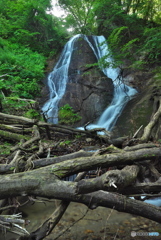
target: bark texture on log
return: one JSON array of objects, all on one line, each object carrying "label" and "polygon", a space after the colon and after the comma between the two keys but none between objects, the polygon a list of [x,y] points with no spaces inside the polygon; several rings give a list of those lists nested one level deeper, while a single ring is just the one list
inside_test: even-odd
[{"label": "bark texture on log", "polygon": [[[10,149],[11,153],[7,158],[6,165],[3,160],[0,166],[0,199],[4,200],[1,209],[11,209],[13,205],[5,206],[7,198],[14,198],[18,196],[38,197],[62,200],[59,206],[56,210],[39,228],[31,233],[25,235],[25,239],[32,240],[44,239],[44,237],[48,236],[60,219],[71,201],[82,203],[93,209],[99,206],[114,208],[119,211],[127,212],[148,218],[161,223],[161,209],[143,202],[130,199],[125,196],[140,195],[144,192],[145,196],[157,196],[160,192],[161,180],[161,168],[159,162],[161,155],[161,145],[158,143],[143,143],[135,145],[134,144],[146,141],[150,135],[148,131],[152,129],[147,126],[148,132],[146,129],[142,139],[130,139],[126,137],[116,139],[112,139],[110,135],[104,136],[97,135],[97,132],[103,129],[88,130],[83,131],[64,126],[46,123],[36,120],[30,120],[22,117],[2,114],[0,112],[0,127],[2,132],[6,131],[9,137],[19,143]],[[101,148],[95,152],[78,151],[62,156],[55,156],[59,151],[63,151],[65,141],[61,139],[53,143],[53,139],[67,135],[71,137],[78,135],[84,138],[85,142],[87,137],[89,142],[96,140],[101,141]],[[81,172],[85,176],[85,170],[89,175],[88,171],[95,171],[94,178],[80,180],[77,182],[71,182],[65,181],[65,178]],[[151,121],[155,124],[160,113],[160,106]],[[51,139],[50,143],[41,141],[44,135]],[[147,178],[149,182],[143,181]],[[28,132],[30,136],[26,135]]]},{"label": "bark texture on log", "polygon": [[128,186],[135,182],[136,179],[139,172],[139,166],[135,165],[131,165],[133,166],[127,166],[125,167],[121,170],[112,170],[107,172],[99,177],[92,179],[84,179],[80,181],[79,182],[77,186],[76,192],[77,194],[81,194],[88,193],[100,190],[112,191],[116,191],[119,192],[127,186]]}]

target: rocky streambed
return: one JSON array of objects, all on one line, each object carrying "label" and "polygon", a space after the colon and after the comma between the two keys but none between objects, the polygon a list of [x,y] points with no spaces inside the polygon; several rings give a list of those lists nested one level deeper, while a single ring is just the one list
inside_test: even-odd
[{"label": "rocky streambed", "polygon": [[[116,240],[122,239],[127,240],[133,239],[138,240],[157,239],[161,239],[161,225],[157,223],[144,218],[129,214],[125,213],[119,212],[113,209],[108,209],[100,207],[92,211],[82,204],[75,203],[71,203],[68,208],[61,220],[58,224],[52,234],[45,238],[47,240],[53,240],[57,239],[62,240]],[[30,223],[27,227],[28,231],[32,231],[38,227],[45,219],[49,217],[56,207],[56,203],[54,200],[53,202],[41,203],[37,203],[29,206],[22,210],[24,215],[26,215],[26,219],[30,219]],[[1,234],[0,239],[12,240],[16,240],[17,235],[11,234],[7,234],[5,239],[5,234]],[[153,236],[146,236],[144,235],[150,232],[159,232],[160,236],[157,237]],[[141,234],[145,236],[140,236],[131,237],[132,231],[136,232],[136,234]]]}]

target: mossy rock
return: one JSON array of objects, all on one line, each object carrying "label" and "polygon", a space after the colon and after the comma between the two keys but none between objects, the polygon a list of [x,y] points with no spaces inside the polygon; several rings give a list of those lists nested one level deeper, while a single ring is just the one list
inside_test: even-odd
[{"label": "mossy rock", "polygon": [[[156,96],[156,87],[154,84],[154,79],[150,79],[147,83],[144,89],[141,93],[137,93],[139,94],[127,104],[117,122],[115,128],[113,132],[114,136],[128,136],[132,137],[136,131],[141,127],[139,126],[143,126],[137,137],[139,137],[142,135],[144,127],[148,124],[152,115],[154,111],[154,100]],[[161,95],[157,90],[157,94]],[[154,132],[153,135],[155,135]]]}]

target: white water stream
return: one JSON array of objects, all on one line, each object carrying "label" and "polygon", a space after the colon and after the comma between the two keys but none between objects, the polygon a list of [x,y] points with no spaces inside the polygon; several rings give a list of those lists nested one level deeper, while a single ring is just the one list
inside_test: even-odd
[{"label": "white water stream", "polygon": [[69,40],[65,46],[57,63],[52,72],[49,74],[47,82],[50,94],[49,96],[49,100],[46,102],[42,108],[42,111],[48,120],[48,122],[54,123],[58,123],[58,104],[60,100],[63,96],[65,92],[66,88],[66,85],[68,81],[68,70],[74,45],[75,40],[79,38],[80,35],[76,35]]},{"label": "white water stream", "polygon": [[[137,92],[134,88],[131,87],[124,84],[119,78],[119,72],[120,72],[118,68],[112,68],[111,66],[106,68],[102,69],[105,75],[113,80],[114,88],[114,92],[113,99],[111,103],[102,114],[98,120],[95,124],[91,124],[86,127],[90,129],[93,128],[98,128],[98,127],[102,128],[106,128],[106,130],[111,131],[126,104]],[[108,46],[104,37],[105,36],[93,36],[94,44],[95,42],[94,46],[90,43],[87,37],[85,37],[85,39],[89,44],[93,50],[98,60],[98,61],[109,53]],[[109,64],[110,63],[112,63],[113,59],[109,57],[107,57],[105,61]]]},{"label": "white water stream", "polygon": [[[93,40],[94,44],[90,42],[87,36],[79,34],[71,38],[67,43],[64,48],[59,60],[53,70],[48,77],[48,85],[50,93],[49,99],[42,108],[42,110],[49,122],[58,123],[58,104],[60,100],[64,94],[66,89],[66,85],[68,81],[68,70],[74,45],[74,43],[78,38],[83,37],[87,41],[89,45],[92,49],[98,60],[107,55],[108,53],[108,47],[105,40],[104,36],[93,36]],[[103,73],[113,80],[114,88],[114,94],[112,102],[102,114],[99,119],[95,124],[88,125],[87,129],[88,128],[94,128],[98,127],[105,128],[110,131],[115,124],[123,109],[126,104],[137,92],[136,90],[122,83],[118,78],[119,73],[119,69],[110,67],[102,69]],[[112,62],[112,58],[107,58],[106,61],[108,62]]]}]

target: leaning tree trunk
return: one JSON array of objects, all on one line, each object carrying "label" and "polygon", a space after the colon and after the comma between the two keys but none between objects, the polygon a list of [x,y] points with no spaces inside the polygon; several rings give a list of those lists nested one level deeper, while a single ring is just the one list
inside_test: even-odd
[{"label": "leaning tree trunk", "polygon": [[157,110],[153,116],[152,117],[150,121],[146,127],[144,128],[144,132],[141,138],[140,139],[141,142],[146,142],[148,141],[152,130],[154,126],[155,126],[159,119],[161,115],[161,99],[160,99],[156,102],[158,102],[159,106]]}]

